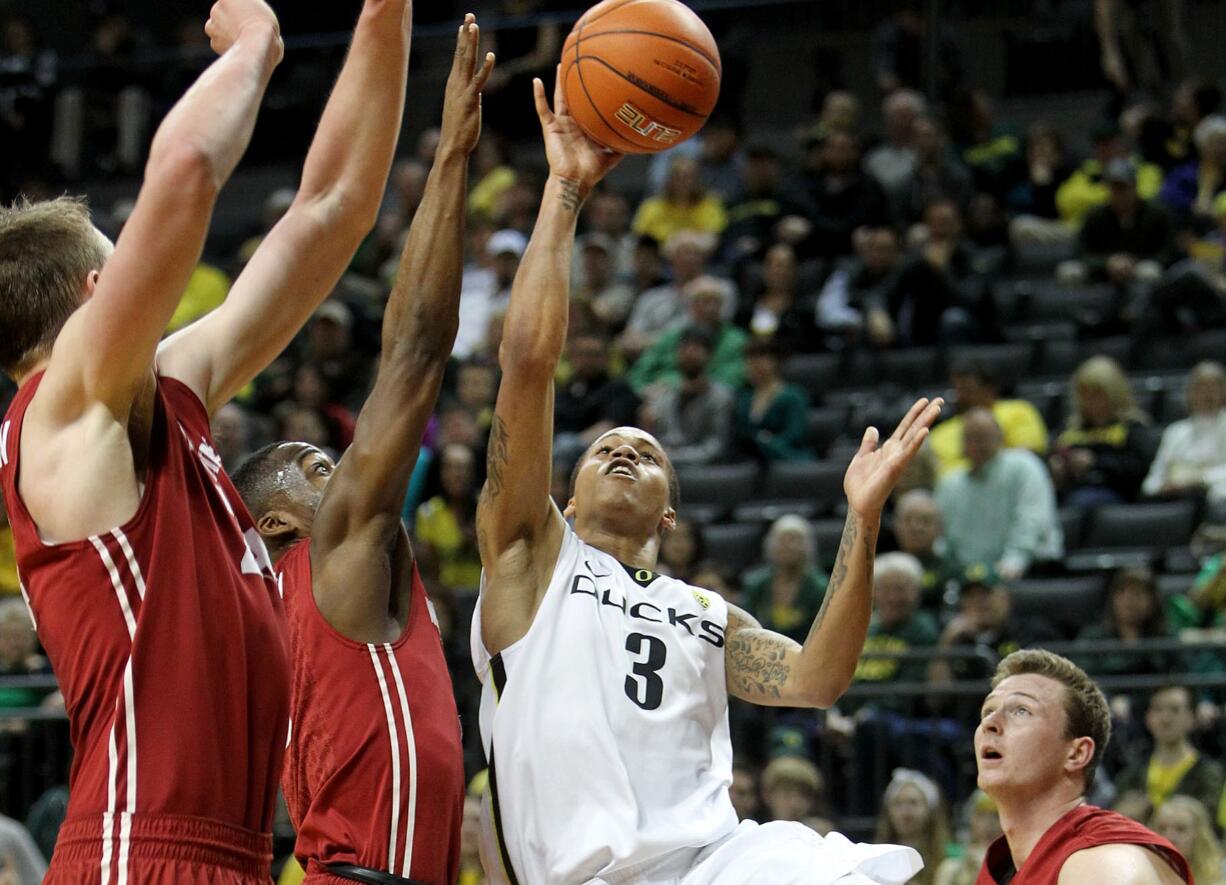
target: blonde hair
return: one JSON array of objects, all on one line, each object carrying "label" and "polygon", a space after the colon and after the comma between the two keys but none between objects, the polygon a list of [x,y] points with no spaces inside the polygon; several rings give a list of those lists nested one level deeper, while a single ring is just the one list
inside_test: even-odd
[{"label": "blonde hair", "polygon": [[1214,832],[1208,811],[1200,800],[1190,796],[1176,795],[1167,799],[1152,815],[1150,821],[1151,828],[1155,826],[1158,817],[1166,810],[1185,811],[1194,819],[1195,835],[1191,853],[1186,859],[1192,869],[1195,881],[1201,885],[1219,885],[1223,882],[1222,871],[1222,853],[1221,846]]},{"label": "blonde hair", "polygon": [[0,326],[6,333],[0,337],[0,369],[14,377],[27,371],[48,353],[63,325],[82,303],[85,281],[91,271],[100,270],[110,254],[107,242],[92,224],[85,200],[66,196],[36,203],[23,199],[6,208],[0,207]]},{"label": "blonde hair", "polygon": [[1148,416],[1136,406],[1130,385],[1122,367],[1110,356],[1098,355],[1088,359],[1079,366],[1072,378],[1071,398],[1073,407],[1068,422],[1068,430],[1086,430],[1080,391],[1083,386],[1100,390],[1107,395],[1112,411],[1112,421],[1130,420],[1148,422]]},{"label": "blonde hair", "polygon": [[950,827],[948,815],[938,787],[931,779],[919,772],[906,769],[896,769],[890,783],[886,789],[874,840],[879,843],[900,843],[901,839],[892,821],[889,811],[889,804],[904,787],[910,786],[916,789],[924,799],[928,814],[920,844],[914,846],[924,860],[924,869],[908,882],[917,885],[932,885],[937,867],[945,856],[946,847],[950,840]]},{"label": "blonde hair", "polygon": [[773,760],[763,770],[761,778],[761,790],[764,794],[779,786],[794,786],[807,790],[816,802],[820,798],[824,788],[824,781],[818,768],[809,760],[795,756],[783,756]]},{"label": "blonde hair", "polygon": [[781,536],[788,533],[796,533],[802,537],[805,551],[805,568],[812,567],[816,561],[818,553],[813,528],[807,520],[797,514],[786,514],[777,518],[772,524],[763,541],[763,549],[767,560],[772,562],[777,554]]},{"label": "blonde hair", "polygon": [[1219,362],[1212,360],[1204,360],[1195,365],[1189,373],[1185,390],[1185,399],[1189,412],[1191,411],[1190,393],[1193,386],[1202,383],[1215,383],[1222,391],[1226,393],[1226,369]]}]

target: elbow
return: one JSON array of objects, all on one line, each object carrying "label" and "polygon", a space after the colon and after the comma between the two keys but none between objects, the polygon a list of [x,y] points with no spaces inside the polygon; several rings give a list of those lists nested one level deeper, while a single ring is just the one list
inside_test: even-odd
[{"label": "elbow", "polygon": [[191,140],[185,140],[168,146],[155,145],[151,150],[146,170],[146,180],[163,180],[173,185],[174,191],[184,199],[209,204],[216,200],[227,175],[218,161],[206,147]]},{"label": "elbow", "polygon": [[372,193],[364,195],[339,185],[318,194],[299,194],[299,202],[296,209],[309,217],[322,236],[333,242],[342,242],[351,246],[354,251],[377,224],[381,194]]},{"label": "elbow", "polygon": [[555,373],[561,353],[562,346],[559,342],[556,346],[534,334],[512,334],[512,330],[507,329],[499,348],[499,365],[504,373],[512,371],[518,374],[551,378]]},{"label": "elbow", "polygon": [[805,696],[806,705],[813,708],[822,709],[827,709],[835,705],[844,693],[846,686],[839,688],[832,686],[817,686],[807,692]]}]

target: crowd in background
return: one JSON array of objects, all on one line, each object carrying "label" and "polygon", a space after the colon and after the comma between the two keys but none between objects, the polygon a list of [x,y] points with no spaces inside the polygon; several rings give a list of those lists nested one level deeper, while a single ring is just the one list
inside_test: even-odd
[{"label": "crowd in background", "polygon": [[[1212,78],[1153,79],[1150,68],[1180,71],[1161,26],[1146,41],[1118,21],[1099,24],[1112,100],[1071,132],[1042,121],[1020,130],[964,81],[956,33],[944,34],[934,92],[923,95],[922,17],[902,11],[877,28],[874,59],[880,115],[869,114],[853,91],[829,90],[815,118],[790,140],[757,141],[739,116],[733,90],[698,137],[618,177],[586,202],[574,257],[569,335],[556,386],[553,498],[564,506],[573,463],[599,434],[632,423],[656,433],[682,474],[679,525],[662,544],[660,570],[727,596],[770,627],[803,642],[824,595],[835,546],[815,529],[816,507],[761,507],[749,518],[766,528],[758,562],[739,568],[709,539],[708,514],[686,508],[686,478],[726,464],[846,466],[867,416],[889,425],[901,393],[946,394],[950,405],[886,515],[875,578],[872,625],[855,684],[887,690],[852,693],[825,713],[768,712],[733,702],[734,801],[742,817],[802,820],[821,830],[876,819],[876,838],[916,846],[928,864],[918,883],[969,883],[999,826],[990,799],[969,789],[970,743],[980,697],[947,693],[942,686],[988,676],[992,661],[1019,647],[1078,640],[1114,645],[1075,656],[1092,675],[1164,677],[1164,686],[1110,693],[1116,731],[1096,799],[1148,821],[1190,857],[1199,882],[1223,882],[1218,837],[1225,826],[1223,693],[1173,675],[1222,673],[1220,652],[1146,640],[1206,638],[1226,626],[1226,374],[1221,359],[1175,359],[1160,401],[1136,383],[1163,344],[1193,353],[1192,341],[1226,327],[1226,102]],[[439,616],[462,716],[475,723],[478,689],[468,657],[468,627],[480,574],[474,523],[498,374],[502,314],[534,220],[544,167],[512,99],[535,73],[551,68],[563,32],[547,25],[499,34],[500,63],[485,103],[486,131],[473,161],[468,200],[468,247],[454,360],[404,505],[404,519]],[[383,303],[438,140],[430,129],[401,149],[380,219],[336,292],[282,357],[213,419],[217,451],[230,471],[263,442],[288,437],[343,454],[372,379]],[[127,76],[139,36],[119,13],[100,17],[92,37],[90,83],[59,82],[57,61],[24,18],[5,17],[0,40],[0,141],[10,147],[3,186],[38,196],[40,183],[137,171],[158,109],[192,77],[204,56],[187,53],[156,83]],[[1075,622],[1015,611],[1014,587],[1070,574],[1071,529],[1105,509],[1155,500],[1187,502],[1191,519],[1178,568],[1159,556],[1114,562],[1087,617]],[[262,226],[229,255],[210,251],[193,276],[171,328],[190,322],[223,301],[232,279],[294,195],[280,190],[267,197]],[[0,675],[48,674],[19,596],[11,540],[1,522]],[[1016,340],[1074,342],[1056,397],[1026,398],[1021,376],[978,354]],[[873,390],[873,367],[909,354],[932,383]],[[802,382],[795,367],[830,357],[843,398]],[[1,688],[0,707],[55,704],[47,689]],[[475,726],[466,727],[466,759],[477,796],[484,766]],[[94,206],[100,226],[114,236],[131,206]],[[481,882],[466,829],[465,883]],[[505,0],[502,12],[542,10],[533,0]],[[181,49],[199,48],[204,35],[182,28]],[[836,426],[819,433],[814,415],[834,412]],[[890,683],[922,687],[892,694]]]}]

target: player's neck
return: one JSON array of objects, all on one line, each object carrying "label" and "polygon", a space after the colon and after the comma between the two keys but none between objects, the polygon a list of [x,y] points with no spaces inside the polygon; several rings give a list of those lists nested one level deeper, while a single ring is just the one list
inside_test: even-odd
[{"label": "player's neck", "polygon": [[1016,869],[1020,869],[1045,833],[1067,813],[1085,802],[1084,795],[1071,796],[1066,792],[1056,791],[1055,795],[1043,794],[1020,797],[1014,802],[1003,796],[998,802],[999,815],[1003,833],[1007,841]]},{"label": "player's neck", "polygon": [[610,555],[622,563],[633,568],[654,571],[658,562],[659,540],[657,534],[646,537],[633,537],[613,531],[603,526],[584,525],[576,524],[576,533],[585,543]]},{"label": "player's neck", "polygon": [[16,371],[10,376],[16,385],[20,387],[39,373],[43,371],[48,367],[50,361],[49,357],[40,360],[29,366]]}]

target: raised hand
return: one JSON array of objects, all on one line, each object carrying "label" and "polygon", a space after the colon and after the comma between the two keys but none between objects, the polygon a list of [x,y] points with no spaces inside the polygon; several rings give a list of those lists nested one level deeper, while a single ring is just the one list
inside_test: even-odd
[{"label": "raised hand", "polygon": [[284,50],[279,38],[279,23],[274,11],[262,0],[218,0],[212,7],[205,28],[212,49],[220,55],[228,51],[244,29],[252,25],[269,27],[278,37],[278,62]]},{"label": "raised hand", "polygon": [[605,148],[588,138],[568,111],[560,73],[556,79],[553,111],[547,102],[543,82],[538,78],[534,79],[533,85],[536,108],[541,124],[551,173],[564,180],[574,183],[578,190],[578,198],[583,199],[600,180],[619,163],[623,155]]},{"label": "raised hand", "polygon": [[876,428],[870,427],[866,431],[858,451],[847,469],[844,480],[844,489],[850,509],[861,516],[875,518],[879,516],[901,474],[914,458],[927,436],[930,428],[940,414],[944,400],[921,398],[910,409],[891,436],[878,447],[879,434]]},{"label": "raised hand", "polygon": [[446,86],[442,120],[440,146],[444,149],[453,149],[468,154],[476,147],[481,131],[481,97],[494,65],[494,53],[487,53],[478,67],[480,32],[473,14],[469,13],[460,27],[452,67]]}]

